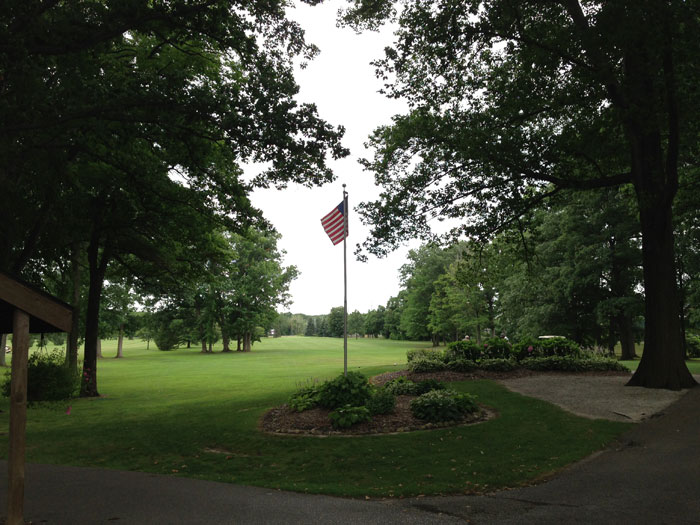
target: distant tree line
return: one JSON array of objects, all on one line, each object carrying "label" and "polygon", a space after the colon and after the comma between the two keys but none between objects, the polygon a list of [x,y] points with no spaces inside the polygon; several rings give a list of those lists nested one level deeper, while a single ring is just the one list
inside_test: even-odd
[{"label": "distant tree line", "polygon": [[[312,315],[285,313],[280,313],[274,324],[275,335],[285,336],[290,335],[297,335],[327,337],[343,337],[344,330],[343,307],[332,307],[328,314]],[[348,337],[372,337],[389,336],[384,331],[384,307],[380,305],[377,309],[362,313],[356,310],[348,314]]]},{"label": "distant tree line", "polygon": [[[644,290],[642,277],[641,238],[630,189],[606,188],[575,196],[562,195],[547,204],[531,210],[514,226],[499,233],[489,242],[459,242],[445,248],[430,243],[409,252],[407,261],[400,270],[401,291],[384,305],[364,314],[355,311],[348,315],[348,333],[353,334],[379,336],[392,339],[431,340],[435,345],[468,337],[480,341],[484,337],[507,337],[514,340],[527,336],[562,335],[588,347],[596,346],[612,352],[617,343],[621,345],[623,359],[635,357],[635,343],[641,341],[644,333]],[[687,341],[700,333],[700,232],[693,194],[681,190],[676,205],[677,281],[681,296],[680,321],[683,331],[684,350],[688,353]],[[335,308],[326,316],[305,317],[305,335],[342,336],[342,308]]]}]

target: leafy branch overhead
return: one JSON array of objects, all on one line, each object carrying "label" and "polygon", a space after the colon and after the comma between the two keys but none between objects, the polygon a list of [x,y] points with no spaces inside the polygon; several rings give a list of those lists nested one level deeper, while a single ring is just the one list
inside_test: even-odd
[{"label": "leafy branch overhead", "polygon": [[[286,17],[286,1],[179,0],[174,2],[149,2],[141,0],[90,0],[82,2],[28,2],[10,0],[2,5],[0,29],[0,182],[0,267],[39,283],[65,265],[69,247],[87,261],[89,286],[86,309],[86,367],[94,373],[101,293],[107,272],[131,273],[139,286],[164,293],[202,275],[212,248],[207,232],[224,230],[232,234],[269,227],[247,197],[253,187],[283,186],[292,182],[314,187],[335,178],[326,161],[348,155],[340,142],[344,129],[321,120],[313,104],[300,104],[294,99],[299,89],[292,74],[295,61],[312,59],[318,50],[305,41],[303,28]],[[243,178],[243,162],[263,163],[265,171],[251,180]],[[88,394],[97,395],[96,380],[92,377]]]},{"label": "leafy branch overhead", "polygon": [[382,189],[379,199],[359,205],[359,212],[372,231],[358,251],[383,255],[411,237],[434,238],[429,220],[452,220],[450,238],[465,236],[487,240],[501,230],[516,225],[554,194],[630,184],[634,187],[642,235],[646,316],[645,356],[633,383],[674,388],[695,383],[678,356],[666,360],[664,348],[680,348],[673,247],[672,209],[681,173],[698,164],[699,101],[696,93],[700,72],[696,65],[700,50],[700,5],[696,2],[660,2],[653,0],[608,2],[567,0],[551,2],[501,0],[428,3],[417,0],[353,0],[340,18],[357,29],[372,29],[389,20],[396,22],[395,41],[374,64],[387,96],[407,100],[409,111],[373,133],[368,142],[375,155],[363,162]]}]

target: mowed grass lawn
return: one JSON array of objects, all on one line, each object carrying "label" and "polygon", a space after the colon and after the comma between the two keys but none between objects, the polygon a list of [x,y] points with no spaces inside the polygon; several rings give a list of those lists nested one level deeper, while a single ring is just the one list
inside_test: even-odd
[{"label": "mowed grass lawn", "polygon": [[[484,380],[452,383],[454,389],[478,395],[479,401],[496,409],[500,417],[477,425],[389,435],[354,437],[313,437],[268,435],[257,430],[258,419],[267,409],[282,404],[299,385],[307,381],[328,379],[342,373],[343,347],[341,339],[287,337],[256,342],[252,353],[202,354],[195,349],[160,352],[140,341],[125,341],[124,359],[114,359],[116,342],[103,342],[103,358],[98,363],[98,382],[101,398],[72,400],[70,415],[66,405],[30,408],[27,418],[27,461],[143,471],[308,492],[358,497],[376,497],[484,491],[523,484],[547,475],[598,450],[628,428],[628,424],[578,418],[550,404],[509,392],[495,382]],[[370,375],[404,368],[406,351],[424,344],[351,338],[348,345],[349,368]],[[7,436],[9,403],[3,398],[0,416],[0,431]],[[7,457],[7,439],[1,440],[0,452]]]},{"label": "mowed grass lawn", "polygon": [[[637,368],[640,359],[643,353],[643,344],[635,344],[638,359],[634,360],[629,360],[621,361],[621,363],[629,369],[633,371]],[[686,364],[691,374],[700,375],[700,358],[694,358],[686,360]],[[615,352],[618,358],[621,356],[621,352],[619,342],[615,349]]]}]

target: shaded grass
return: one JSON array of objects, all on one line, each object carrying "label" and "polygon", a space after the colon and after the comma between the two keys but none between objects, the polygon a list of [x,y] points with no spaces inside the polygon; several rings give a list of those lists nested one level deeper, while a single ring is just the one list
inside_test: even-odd
[{"label": "shaded grass", "polygon": [[[146,351],[143,342],[128,342],[124,359],[102,359],[98,366],[98,383],[102,398],[73,400],[71,415],[65,414],[65,407],[30,409],[27,436],[29,461],[135,470],[309,492],[358,497],[400,496],[481,491],[529,483],[599,449],[627,428],[629,424],[579,418],[545,402],[514,394],[492,381],[467,381],[452,384],[455,389],[473,394],[500,413],[499,418],[477,425],[383,436],[327,437],[278,436],[259,433],[256,422],[266,409],[283,403],[301,382],[326,379],[342,372],[342,340],[317,338],[264,339],[250,354],[199,354],[195,349],[170,352]],[[423,344],[377,340],[349,340],[349,366],[368,375],[405,368],[405,351]],[[7,410],[0,414],[0,428],[7,429]],[[115,355],[113,345],[103,345],[103,355]],[[1,443],[0,450],[7,455],[7,443]]]}]

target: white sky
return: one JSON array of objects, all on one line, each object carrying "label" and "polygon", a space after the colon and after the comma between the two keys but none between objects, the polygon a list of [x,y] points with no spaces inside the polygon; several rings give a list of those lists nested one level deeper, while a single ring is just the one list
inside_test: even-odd
[{"label": "white sky", "polygon": [[[336,28],[336,11],[348,3],[335,0],[313,7],[301,3],[288,14],[306,29],[306,40],[317,45],[322,52],[302,70],[297,70],[296,79],[300,86],[299,101],[316,103],[320,117],[332,124],[345,126],[344,146],[350,149],[350,156],[340,161],[330,162],[338,181],[320,188],[309,189],[292,185],[285,190],[256,190],[251,198],[282,236],[279,247],[287,252],[284,265],[295,265],[300,272],[299,278],[292,283],[290,290],[293,302],[288,311],[313,315],[328,313],[332,307],[343,305],[343,243],[333,246],[320,224],[320,219],[342,200],[342,183],[347,184],[350,208],[348,245],[348,312],[358,310],[363,313],[382,305],[399,291],[398,269],[404,263],[408,248],[402,248],[384,259],[372,257],[365,263],[356,262],[353,253],[356,245],[367,237],[368,229],[361,224],[353,208],[361,201],[374,200],[379,194],[371,173],[364,172],[357,159],[370,155],[363,145],[369,135],[377,126],[388,123],[392,115],[403,112],[405,105],[377,93],[382,84],[375,77],[370,61],[383,56],[383,49],[391,40],[391,32],[355,34],[350,28]],[[411,247],[419,245],[414,241]]]}]

